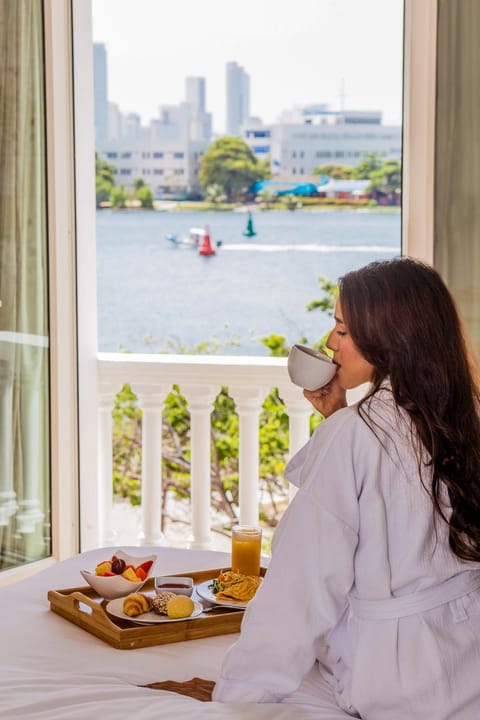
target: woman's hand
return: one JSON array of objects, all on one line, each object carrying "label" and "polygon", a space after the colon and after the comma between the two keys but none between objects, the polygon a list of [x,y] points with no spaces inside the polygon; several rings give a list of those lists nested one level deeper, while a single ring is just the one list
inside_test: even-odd
[{"label": "woman's hand", "polygon": [[305,390],[303,392],[304,396],[313,406],[320,413],[326,418],[333,414],[337,410],[347,406],[345,390],[341,387],[336,376],[326,385],[313,391]]},{"label": "woman's hand", "polygon": [[174,692],[194,698],[201,701],[211,701],[213,689],[216,684],[212,681],[195,677],[188,681],[181,682],[171,681],[170,680],[152,683],[142,686],[154,689],[163,690]]}]

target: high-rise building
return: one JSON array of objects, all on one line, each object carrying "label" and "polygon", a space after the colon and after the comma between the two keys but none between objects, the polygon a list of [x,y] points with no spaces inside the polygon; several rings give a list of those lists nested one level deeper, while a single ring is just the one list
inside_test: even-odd
[{"label": "high-rise building", "polygon": [[97,147],[108,139],[109,119],[107,77],[107,53],[105,45],[101,43],[93,43],[94,86],[95,122],[95,142]]},{"label": "high-rise building", "polygon": [[206,112],[206,82],[204,77],[187,77],[185,83],[185,92],[186,102],[189,109],[189,136],[191,140],[200,141],[210,141],[212,134],[212,118],[211,114]]},{"label": "high-rise building", "polygon": [[241,132],[242,125],[248,120],[250,113],[250,78],[243,68],[235,62],[229,62],[226,66],[226,135],[239,136]]},{"label": "high-rise building", "polygon": [[186,90],[186,100],[189,104],[192,110],[196,113],[206,113],[206,82],[204,77],[187,77],[185,86]]}]

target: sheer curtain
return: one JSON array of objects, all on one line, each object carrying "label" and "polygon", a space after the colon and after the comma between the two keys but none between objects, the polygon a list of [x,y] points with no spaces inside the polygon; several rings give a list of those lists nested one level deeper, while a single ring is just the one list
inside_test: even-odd
[{"label": "sheer curtain", "polygon": [[439,0],[438,9],[436,143],[435,236],[434,262],[454,294],[465,321],[477,355],[480,354],[480,100],[480,2],[476,0]]},{"label": "sheer curtain", "polygon": [[0,404],[0,567],[4,569],[51,555],[49,453],[48,282],[46,212],[46,164],[44,86],[43,0],[2,0],[0,6]]}]

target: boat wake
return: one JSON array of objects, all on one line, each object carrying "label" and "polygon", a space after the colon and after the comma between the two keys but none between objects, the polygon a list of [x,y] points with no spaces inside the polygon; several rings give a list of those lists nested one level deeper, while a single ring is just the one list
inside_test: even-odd
[{"label": "boat wake", "polygon": [[358,245],[354,246],[342,245],[299,244],[261,244],[257,243],[239,244],[224,242],[222,245],[222,251],[261,252],[305,252],[328,253],[357,253],[361,252],[370,253],[386,253],[399,254],[399,248],[391,246],[371,245]]}]

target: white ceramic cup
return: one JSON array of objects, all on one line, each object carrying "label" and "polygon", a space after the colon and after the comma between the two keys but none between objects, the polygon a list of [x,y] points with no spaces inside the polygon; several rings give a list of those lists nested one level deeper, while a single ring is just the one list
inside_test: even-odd
[{"label": "white ceramic cup", "polygon": [[293,383],[307,390],[315,390],[327,384],[334,376],[336,372],[336,366],[328,356],[302,345],[296,344],[291,349],[289,354],[287,367],[290,378]]}]

